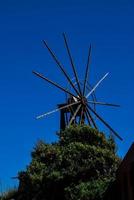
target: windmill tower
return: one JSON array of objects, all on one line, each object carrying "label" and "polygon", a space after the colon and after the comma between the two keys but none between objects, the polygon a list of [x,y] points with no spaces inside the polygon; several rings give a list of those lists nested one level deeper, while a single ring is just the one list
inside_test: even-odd
[{"label": "windmill tower", "polygon": [[65,45],[70,61],[70,62],[74,76],[74,79],[72,80],[66,71],[65,68],[58,59],[46,42],[46,41],[42,40],[45,46],[48,50],[55,62],[62,72],[64,76],[67,80],[70,87],[70,90],[69,88],[65,88],[59,84],[47,78],[43,75],[42,74],[35,71],[32,71],[35,75],[51,84],[63,92],[65,92],[67,96],[66,101],[65,103],[59,104],[58,103],[58,108],[49,112],[43,114],[37,117],[37,119],[39,119],[58,111],[60,111],[60,129],[66,129],[64,128],[73,124],[90,124],[88,125],[96,129],[97,129],[96,121],[94,120],[94,116],[99,120],[117,137],[121,140],[123,139],[119,136],[119,135],[96,111],[96,105],[119,107],[119,105],[97,101],[95,95],[95,91],[103,81],[108,75],[110,73],[107,73],[98,81],[94,87],[91,87],[89,83],[88,84],[89,74],[89,67],[91,51],[91,46],[90,44],[88,55],[87,63],[85,71],[84,81],[82,83],[79,79],[72,57],[68,44],[67,39],[65,34],[63,32],[63,36],[65,44]]}]

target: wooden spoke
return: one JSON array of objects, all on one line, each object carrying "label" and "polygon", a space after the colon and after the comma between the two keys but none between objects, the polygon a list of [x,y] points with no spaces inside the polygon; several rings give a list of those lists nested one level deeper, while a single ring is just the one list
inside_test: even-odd
[{"label": "wooden spoke", "polygon": [[81,107],[81,103],[77,108],[69,123],[69,127],[72,123],[74,119],[75,121],[75,118]]},{"label": "wooden spoke", "polygon": [[90,110],[91,110],[98,119],[103,123],[104,123],[105,126],[109,128],[116,137],[117,137],[121,140],[123,140],[112,128],[107,122],[102,119],[102,117],[101,117],[88,105],[87,105],[89,109]]},{"label": "wooden spoke", "polygon": [[89,126],[91,126],[90,118],[89,117],[87,113],[87,111],[85,111],[85,113]]},{"label": "wooden spoke", "polygon": [[73,84],[73,83],[70,78],[66,71],[65,72],[64,68],[55,55],[49,47],[46,42],[46,41],[43,40],[43,42],[46,47],[55,61],[65,76],[72,87],[78,95],[79,97],[79,93]]},{"label": "wooden spoke", "polygon": [[71,63],[74,74],[74,75],[76,79],[77,84],[79,91],[80,94],[82,95],[82,94],[79,82],[77,73],[75,67],[71,54],[71,52],[70,52],[67,40],[65,33],[63,33],[63,36],[66,48],[69,56],[70,62]]},{"label": "wooden spoke", "polygon": [[89,65],[91,52],[91,46],[90,44],[88,55],[87,63],[85,75],[84,81],[83,92],[83,97],[85,94],[86,86],[89,75]]},{"label": "wooden spoke", "polygon": [[88,103],[102,105],[107,106],[120,107],[120,105],[114,104],[103,102],[89,101],[88,102]]},{"label": "wooden spoke", "polygon": [[[91,116],[90,112],[86,106],[86,110],[90,120],[92,123],[94,127],[94,128],[98,129],[94,120],[92,117],[92,114]],[[88,106],[88,105],[87,104],[87,106]]]},{"label": "wooden spoke", "polygon": [[79,120],[79,124],[84,124],[85,111],[83,105],[81,108],[81,114]]},{"label": "wooden spoke", "polygon": [[86,96],[87,99],[92,93],[93,93],[103,80],[107,77],[109,73],[106,73],[97,83],[93,88]]},{"label": "wooden spoke", "polygon": [[76,102],[75,102],[61,107],[48,112],[43,114],[36,117],[36,119],[39,119],[51,114],[66,108],[68,108],[74,105],[76,105],[80,103],[80,101]]},{"label": "wooden spoke", "polygon": [[77,96],[76,96],[69,91],[62,87],[56,83],[43,76],[43,75],[37,72],[33,71],[34,74],[39,77],[53,85],[63,91],[71,95],[72,96],[73,96],[78,99],[80,98]]}]

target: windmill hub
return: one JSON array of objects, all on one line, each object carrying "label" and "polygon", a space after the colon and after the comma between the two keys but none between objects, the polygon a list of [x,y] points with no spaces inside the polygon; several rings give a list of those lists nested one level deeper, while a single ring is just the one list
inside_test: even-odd
[{"label": "windmill hub", "polygon": [[87,101],[86,97],[82,97],[82,101],[81,101],[84,106],[86,106],[87,102]]}]

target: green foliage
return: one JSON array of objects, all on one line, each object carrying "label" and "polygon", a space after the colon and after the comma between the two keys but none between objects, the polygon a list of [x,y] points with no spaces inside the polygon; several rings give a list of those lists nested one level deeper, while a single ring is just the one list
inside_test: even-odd
[{"label": "green foliage", "polygon": [[75,185],[73,185],[73,184],[65,189],[66,191],[66,199],[75,200],[98,200],[103,199],[103,194],[104,192],[111,180],[107,180],[109,179],[107,178],[100,179],[102,178],[95,180],[91,180],[88,182],[80,182],[79,184]]},{"label": "green foliage", "polygon": [[95,129],[89,127],[85,125],[82,126],[74,126],[67,128],[56,135],[60,136],[59,137],[59,142],[52,144],[47,144],[41,141],[39,141],[35,147],[32,152],[32,160],[26,171],[19,173],[20,184],[19,185],[18,200],[60,200],[58,199],[67,200],[103,200],[103,195],[107,188],[110,182],[114,180],[116,170],[121,160],[116,156],[116,146],[113,138],[107,139],[104,134]]}]

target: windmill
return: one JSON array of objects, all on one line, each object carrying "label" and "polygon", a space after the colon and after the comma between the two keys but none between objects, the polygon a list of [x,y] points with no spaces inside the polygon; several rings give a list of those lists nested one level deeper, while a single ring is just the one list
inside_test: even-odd
[{"label": "windmill", "polygon": [[85,71],[84,80],[81,82],[79,79],[72,57],[67,40],[67,36],[63,33],[63,37],[65,45],[69,58],[74,77],[72,80],[66,71],[65,68],[58,59],[54,53],[48,45],[46,41],[42,40],[45,46],[54,60],[66,79],[67,79],[69,86],[68,88],[65,88],[59,84],[47,78],[42,74],[38,72],[34,71],[33,72],[36,76],[44,80],[57,88],[66,94],[66,102],[62,104],[59,104],[57,108],[51,111],[45,113],[36,117],[38,120],[58,111],[60,111],[60,128],[63,129],[73,124],[89,124],[89,126],[93,127],[98,130],[94,116],[104,124],[118,139],[122,140],[122,139],[118,133],[96,112],[96,105],[110,106],[115,107],[119,107],[119,105],[109,103],[101,102],[100,102],[96,100],[95,91],[98,87],[108,75],[110,73],[107,73],[98,81],[94,87],[91,87],[89,83],[88,84],[89,74],[89,67],[91,52],[91,44],[89,48],[89,49],[87,62]]}]

